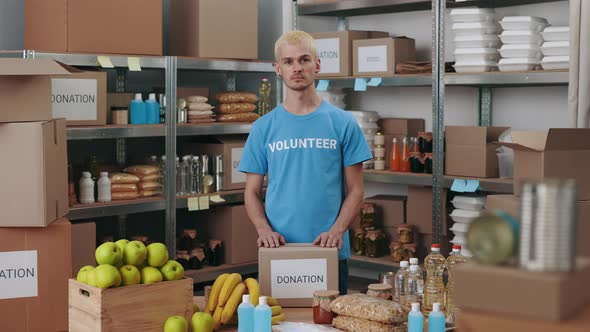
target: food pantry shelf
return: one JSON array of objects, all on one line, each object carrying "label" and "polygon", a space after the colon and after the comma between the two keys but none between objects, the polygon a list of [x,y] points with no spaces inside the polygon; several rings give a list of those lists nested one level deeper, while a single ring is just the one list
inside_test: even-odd
[{"label": "food pantry shelf", "polygon": [[379,273],[384,272],[396,272],[399,268],[399,264],[392,261],[391,257],[385,256],[378,258],[372,258],[353,254],[348,262],[349,270],[349,275],[356,277],[377,280],[379,279]]},{"label": "food pantry shelf", "polygon": [[[67,128],[67,140],[109,139],[118,138],[153,137],[161,137],[165,136],[165,130],[164,125],[109,125],[105,126],[71,127]],[[211,124],[181,124],[177,126],[177,136],[192,136],[215,135],[238,134],[248,134],[251,128],[251,123],[213,123]]]},{"label": "food pantry shelf", "polygon": [[185,270],[185,276],[193,279],[197,283],[214,281],[220,274],[229,273],[252,274],[258,272],[258,266],[257,262],[250,262],[252,263],[234,264],[225,264],[218,266],[207,266],[201,269],[197,270]]}]

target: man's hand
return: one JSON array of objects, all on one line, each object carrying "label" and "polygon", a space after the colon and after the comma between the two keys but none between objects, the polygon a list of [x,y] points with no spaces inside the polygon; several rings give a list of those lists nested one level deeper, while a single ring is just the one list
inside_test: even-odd
[{"label": "man's hand", "polygon": [[279,247],[282,243],[283,245],[286,243],[285,239],[282,235],[277,232],[273,232],[272,230],[264,230],[266,231],[259,232],[259,236],[257,240],[258,247],[274,248]]},{"label": "man's hand", "polygon": [[321,233],[313,242],[314,245],[319,245],[322,247],[326,247],[331,248],[336,247],[340,250],[344,244],[343,237],[344,233],[331,229],[330,231]]}]

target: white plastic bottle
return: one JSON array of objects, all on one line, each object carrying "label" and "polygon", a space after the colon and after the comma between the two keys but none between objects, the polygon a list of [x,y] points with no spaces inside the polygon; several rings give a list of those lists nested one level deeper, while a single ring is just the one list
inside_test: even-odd
[{"label": "white plastic bottle", "polygon": [[98,202],[110,202],[111,200],[111,182],[108,176],[108,172],[100,172],[100,177],[98,181],[98,199],[97,197]]},{"label": "white plastic bottle", "polygon": [[400,261],[400,268],[395,276],[395,286],[394,301],[401,304],[405,304],[406,302],[405,291],[408,273],[409,263],[408,261]]},{"label": "white plastic bottle", "polygon": [[237,310],[238,314],[238,332],[254,332],[254,317],[255,307],[251,304],[250,295],[246,294],[242,296],[242,303],[239,305]]},{"label": "white plastic bottle", "polygon": [[406,281],[405,293],[406,303],[421,303],[422,297],[418,289],[419,281],[421,277],[418,273],[418,266],[414,265],[411,265],[408,274]]},{"label": "white plastic bottle", "polygon": [[92,180],[90,172],[83,172],[79,183],[80,191],[80,203],[85,204],[91,204],[95,202],[94,191],[94,181]]},{"label": "white plastic bottle", "polygon": [[267,296],[259,296],[259,303],[256,307],[254,313],[254,331],[259,332],[271,332],[272,326],[272,313],[271,309],[267,304]]},{"label": "white plastic bottle", "polygon": [[411,306],[411,310],[408,316],[408,332],[422,332],[423,330],[424,318],[422,313],[420,310],[420,304],[418,303],[412,303]]},{"label": "white plastic bottle", "polygon": [[418,258],[409,258],[410,267],[415,264],[418,268],[417,267],[417,272],[419,276],[418,285],[418,292],[420,296],[420,304],[422,301],[422,299],[424,291],[424,274],[423,269],[419,266],[419,262]]}]

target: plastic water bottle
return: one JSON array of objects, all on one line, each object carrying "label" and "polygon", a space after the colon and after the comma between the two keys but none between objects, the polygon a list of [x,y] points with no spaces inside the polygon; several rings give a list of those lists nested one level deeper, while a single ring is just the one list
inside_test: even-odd
[{"label": "plastic water bottle", "polygon": [[100,172],[100,177],[98,181],[98,202],[110,202],[112,197],[111,192],[111,182],[108,176],[108,172]]},{"label": "plastic water bottle", "polygon": [[440,253],[440,244],[432,244],[431,249],[431,253],[424,259],[427,276],[424,289],[423,313],[427,314],[433,310],[433,303],[443,303],[444,299],[444,293],[445,289],[443,281],[443,276],[446,260]]},{"label": "plastic water bottle", "polygon": [[428,332],[445,332],[445,316],[441,309],[441,304],[437,302],[438,303],[433,303],[433,308],[428,317]]},{"label": "plastic water bottle", "polygon": [[445,309],[448,316],[453,316],[454,311],[455,307],[454,303],[455,285],[454,275],[456,266],[463,263],[467,262],[469,260],[465,256],[461,255],[461,245],[453,245],[451,255],[446,259],[446,264],[448,271],[448,280],[446,288],[445,297]]},{"label": "plastic water bottle", "polygon": [[267,304],[267,296],[259,296],[259,303],[256,307],[254,311],[254,331],[259,332],[271,332],[272,326],[272,313],[271,309]]},{"label": "plastic water bottle", "polygon": [[91,172],[83,172],[79,183],[80,191],[80,203],[85,204],[91,204],[95,202],[94,189],[94,182],[91,177]]},{"label": "plastic water bottle", "polygon": [[150,93],[149,96],[148,100],[145,101],[145,104],[147,119],[146,123],[152,124],[156,124],[160,123],[160,106],[156,99],[156,97],[155,93]]},{"label": "plastic water bottle", "polygon": [[143,102],[141,93],[136,93],[135,99],[131,101],[130,112],[130,124],[143,124],[147,123],[146,111],[145,107],[145,103]]},{"label": "plastic water bottle", "polygon": [[242,303],[238,307],[238,332],[254,332],[254,315],[255,307],[251,304],[250,295],[246,294],[242,296]]},{"label": "plastic water bottle", "polygon": [[259,100],[258,101],[258,115],[262,116],[268,113],[272,110],[271,107],[271,99],[270,95],[271,91],[271,87],[270,83],[267,78],[263,78],[261,82],[258,87]]},{"label": "plastic water bottle", "polygon": [[424,273],[423,269],[419,266],[419,262],[418,258],[410,258],[409,260],[410,266],[415,265],[418,267],[418,272],[417,272],[420,277],[418,281],[418,292],[420,296],[420,301],[417,302],[423,303],[422,302],[422,300],[424,292]]},{"label": "plastic water bottle", "polygon": [[420,304],[418,303],[412,303],[411,306],[412,309],[408,315],[408,332],[423,332],[424,317],[421,311],[420,310]]},{"label": "plastic water bottle", "polygon": [[406,303],[422,303],[422,297],[418,290],[419,282],[423,276],[419,275],[418,266],[416,265],[411,265],[408,274],[407,278],[405,291]]},{"label": "plastic water bottle", "polygon": [[408,273],[409,271],[409,261],[400,261],[400,268],[397,272],[395,276],[395,285],[394,302],[400,303],[402,305],[406,303],[405,291]]}]

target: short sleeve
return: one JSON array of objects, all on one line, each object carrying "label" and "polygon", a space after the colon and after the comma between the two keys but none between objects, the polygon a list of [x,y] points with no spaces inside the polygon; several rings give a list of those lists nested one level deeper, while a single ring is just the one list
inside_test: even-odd
[{"label": "short sleeve", "polygon": [[263,138],[257,126],[253,126],[251,131],[247,139],[238,168],[239,172],[260,174],[262,175],[266,175],[268,170],[267,153],[264,145]]},{"label": "short sleeve", "polygon": [[347,167],[372,159],[372,155],[364,135],[359,125],[354,119],[349,119],[343,142],[343,159],[344,167]]}]

